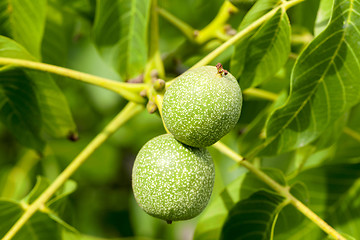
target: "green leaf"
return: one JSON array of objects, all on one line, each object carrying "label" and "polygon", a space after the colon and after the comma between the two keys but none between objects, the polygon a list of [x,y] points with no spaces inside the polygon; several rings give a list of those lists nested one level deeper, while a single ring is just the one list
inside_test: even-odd
[{"label": "green leaf", "polygon": [[43,39],[41,51],[42,53],[42,61],[48,63],[53,64],[59,66],[64,66],[68,57],[69,48],[69,44],[71,40],[74,26],[75,24],[75,16],[64,11],[62,9],[56,2],[50,1],[48,5],[47,12],[46,21]]},{"label": "green leaf", "polygon": [[360,36],[360,29],[356,26],[360,25],[360,16],[357,14],[360,10],[360,4],[356,1],[340,1],[336,0],[330,24],[319,36],[312,41],[299,57],[294,67],[292,75],[291,84],[290,95],[285,105],[273,112],[267,124],[266,130],[267,134],[267,138],[264,145],[267,146],[263,153],[269,155],[289,151],[298,147],[304,146],[317,138],[351,107],[359,101],[360,82],[358,77],[360,74],[360,45],[358,44]]},{"label": "green leaf", "polygon": [[[41,212],[36,212],[24,225],[15,236],[12,240],[30,240],[34,239],[39,240],[50,240],[48,239],[57,240],[61,240],[61,234],[60,229],[55,221],[51,219],[45,214]],[[0,236],[4,236],[10,228],[24,212],[20,204],[12,201],[0,200]]]},{"label": "green leaf", "polygon": [[123,79],[129,79],[138,75],[143,71],[147,58],[147,27],[149,20],[150,0],[104,0],[102,1],[97,1],[97,6],[96,11],[95,22],[93,30],[93,39],[99,51],[106,61],[112,63],[114,67],[120,74]]},{"label": "green leaf", "polygon": [[[197,1],[189,0],[178,1],[164,0],[158,0],[158,5],[176,17],[194,28],[199,30],[203,28],[213,20],[224,1],[222,0],[214,0],[210,1],[206,0],[195,0]],[[194,52],[198,51],[200,47],[190,44],[190,43],[180,31],[165,19],[159,15],[159,26],[160,44],[159,48],[162,53],[167,53],[175,51],[176,57],[180,57],[184,61],[188,58],[193,56]]]},{"label": "green leaf", "polygon": [[[72,180],[67,180],[60,189],[56,191],[55,195],[49,200],[47,201],[46,206],[50,207],[52,209],[56,209],[62,202],[65,198],[76,190],[77,186],[76,182]],[[25,203],[30,204],[34,201],[50,186],[51,182],[50,180],[44,177],[38,175],[37,180],[37,181],[34,187],[31,191],[22,201],[27,202]]]},{"label": "green leaf", "polygon": [[330,19],[331,15],[332,8],[334,0],[321,0],[316,19],[314,32],[315,36],[319,35],[326,27]]},{"label": "green leaf", "polygon": [[11,7],[9,6],[8,1],[0,1],[0,35],[4,35],[9,36],[7,35],[10,31],[10,25],[9,16],[11,11]]},{"label": "green leaf", "polygon": [[[256,146],[260,145],[263,141],[264,128],[268,117],[271,112],[276,108],[283,104],[287,97],[287,94],[284,92],[282,92],[274,103],[265,107],[261,107],[261,111],[255,111],[256,115],[246,127],[243,134],[240,135],[239,140],[239,144],[238,144],[241,155],[247,156],[249,152],[251,152]],[[242,110],[242,117],[247,109],[249,113],[254,111],[254,107],[250,103],[245,100],[243,109]]]},{"label": "green leaf", "polygon": [[0,70],[0,119],[7,127],[10,132],[15,135],[18,141],[22,144],[41,152],[44,146],[44,143],[40,135],[42,126],[41,121],[41,114],[36,97],[36,86],[26,75],[22,70],[11,68]]},{"label": "green leaf", "polygon": [[60,138],[69,137],[69,136],[77,133],[77,129],[72,116],[69,106],[65,97],[50,75],[46,73],[28,70],[27,69],[26,73],[36,85],[36,94],[39,105],[41,112],[42,118],[43,130],[48,134],[53,137]]},{"label": "green leaf", "polygon": [[[215,240],[219,239],[222,227],[229,212],[234,206],[236,203],[249,197],[257,191],[263,189],[268,191],[272,191],[271,188],[261,181],[255,175],[251,173],[247,173],[239,177],[225,188],[209,205],[205,210],[200,219],[195,230],[194,237],[195,240]],[[284,177],[280,171],[276,169],[264,169],[264,172],[270,176],[274,180],[283,185],[287,184]]]},{"label": "green leaf", "polygon": [[[287,234],[293,229],[297,229],[298,232],[304,230],[297,227],[300,226],[305,219],[306,219],[304,215],[300,213],[298,209],[296,209],[293,205],[289,204],[282,208],[278,216],[275,227],[274,234],[274,239],[280,239],[283,235],[288,237],[283,239],[289,239]],[[308,193],[307,188],[302,182],[297,182],[291,186],[290,191],[291,194],[303,203],[305,204],[309,201],[309,197]]]},{"label": "green leaf", "polygon": [[280,195],[261,190],[255,193],[248,198],[240,201],[231,209],[222,230],[220,239],[250,239],[254,240],[261,239],[266,240],[271,238],[271,233],[272,225],[276,216],[284,205],[285,198]]},{"label": "green leaf", "polygon": [[35,1],[31,0],[8,0],[0,2],[0,18],[5,20],[4,24],[0,25],[0,33],[7,36],[11,37],[22,45],[37,59],[41,59],[41,44],[44,30],[46,13],[47,0],[39,0]]},{"label": "green leaf", "polygon": [[[310,169],[299,174],[293,181],[300,181],[306,185],[309,192],[310,199],[308,203],[309,208],[311,209],[327,222],[340,232],[346,233],[352,236],[356,239],[360,239],[360,232],[358,227],[360,223],[360,219],[357,214],[360,210],[359,193],[360,195],[360,163],[356,164],[339,164],[326,166]],[[321,234],[323,235],[319,229],[315,226],[315,228],[310,228],[306,231],[297,231],[297,236],[293,239],[313,239],[314,236]],[[315,239],[321,239],[319,237]]]},{"label": "green leaf", "polygon": [[[41,151],[43,144],[40,133],[42,130],[54,137],[67,137],[69,134],[76,133],[76,127],[66,100],[61,91],[48,73],[39,72],[31,70],[10,69],[3,71],[0,75],[1,80],[0,87],[6,90],[2,96],[3,101],[2,106],[5,107],[3,112],[4,116],[3,121],[18,139],[23,144]],[[34,61],[34,58],[21,46],[12,40],[6,37],[0,36],[0,57],[6,57],[24,59]],[[13,120],[7,116],[15,115],[20,120]]]},{"label": "green leaf", "polygon": [[[360,140],[348,134],[343,132],[339,140],[336,145],[336,150],[333,159],[334,162],[341,163],[345,160],[359,162],[360,156]],[[348,130],[349,130],[360,136],[360,124],[359,126],[360,118],[360,104],[353,107],[349,114],[347,125]]]},{"label": "green leaf", "polygon": [[50,181],[44,177],[38,176],[37,179],[36,183],[32,190],[31,191],[22,201],[26,202],[28,204],[32,204],[44,191],[50,184]]},{"label": "green leaf", "polygon": [[323,2],[319,0],[313,0],[309,1],[304,1],[299,4],[296,5],[288,10],[289,17],[291,22],[292,26],[296,26],[306,30],[312,34],[314,32],[314,28],[315,20],[317,16],[320,3],[321,2]]},{"label": "green leaf", "polygon": [[[274,16],[265,22],[252,36],[245,39],[237,44],[231,60],[231,73],[237,78],[242,89],[256,86],[267,80],[275,74],[285,63],[290,52],[290,25],[285,9],[279,9]],[[254,16],[269,10],[273,7],[272,1],[257,1],[253,8],[248,13],[239,28],[243,29],[253,21],[255,21]]]}]

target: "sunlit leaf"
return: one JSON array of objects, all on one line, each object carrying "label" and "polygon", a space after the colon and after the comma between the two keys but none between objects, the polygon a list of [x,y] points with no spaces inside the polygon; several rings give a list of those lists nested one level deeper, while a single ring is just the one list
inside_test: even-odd
[{"label": "sunlit leaf", "polygon": [[264,154],[274,154],[288,151],[306,145],[315,139],[330,126],[352,106],[359,101],[360,82],[358,77],[360,74],[360,45],[358,44],[360,36],[360,29],[357,27],[360,23],[360,16],[357,14],[360,9],[360,5],[358,1],[336,1],[330,25],[316,38],[311,43],[304,51],[298,59],[294,68],[291,81],[291,90],[290,95],[286,104],[274,112],[267,123],[267,138],[264,144],[266,147]]},{"label": "sunlit leaf", "polygon": [[314,32],[315,36],[319,35],[326,27],[330,19],[331,15],[332,8],[334,1],[335,0],[321,0],[316,19]]},{"label": "sunlit leaf", "polygon": [[[258,85],[270,78],[284,65],[290,52],[290,24],[286,13],[284,9],[279,9],[272,18],[269,19],[250,36],[237,44],[231,61],[231,73],[238,79],[240,86],[244,89]],[[251,22],[256,20],[255,16],[266,11],[270,10],[277,1],[263,1],[259,0],[248,13],[240,26],[240,30],[244,28]]]},{"label": "sunlit leaf", "polygon": [[123,79],[128,79],[136,76],[143,71],[147,58],[147,27],[149,20],[149,16],[150,0],[131,0],[127,1],[123,0],[104,0],[102,1],[97,1],[97,6],[96,11],[95,22],[93,30],[93,39],[101,54],[105,59],[107,61],[111,63],[120,74]]},{"label": "sunlit leaf", "polygon": [[35,1],[31,0],[9,0],[7,1],[1,1],[0,6],[0,19],[4,20],[4,24],[0,24],[0,33],[7,36],[11,37],[22,45],[37,59],[41,59],[41,45],[44,29],[45,24],[46,10],[47,0],[39,0]]}]

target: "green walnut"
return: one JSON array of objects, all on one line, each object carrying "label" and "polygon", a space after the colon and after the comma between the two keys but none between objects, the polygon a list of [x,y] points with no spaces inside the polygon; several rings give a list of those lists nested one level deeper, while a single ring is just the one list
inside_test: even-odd
[{"label": "green walnut", "polygon": [[200,67],[186,72],[175,80],[165,93],[163,103],[163,118],[166,126],[170,133],[174,135],[176,139],[190,146],[197,147],[205,147],[214,144],[233,129],[237,122],[240,116],[242,103],[242,97],[241,90],[237,81],[234,76],[222,68],[220,63],[217,67],[211,66]]},{"label": "green walnut", "polygon": [[191,219],[201,213],[206,206],[210,198],[213,187],[215,175],[214,165],[210,153],[204,148],[196,148],[185,145],[176,140],[171,134],[165,134],[154,138],[145,144],[139,152],[134,163],[132,175],[132,185],[135,198],[140,207],[149,214],[155,217],[165,220],[169,223],[174,221]]}]

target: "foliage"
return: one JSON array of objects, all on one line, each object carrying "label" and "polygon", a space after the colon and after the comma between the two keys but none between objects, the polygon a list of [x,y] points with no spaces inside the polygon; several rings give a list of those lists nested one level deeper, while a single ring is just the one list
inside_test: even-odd
[{"label": "foliage", "polygon": [[[5,239],[80,239],[89,240],[112,239],[312,239],[360,239],[359,225],[360,163],[360,0],[211,0],[182,1],[158,0],[6,0],[0,2],[0,189],[0,236]],[[146,215],[135,202],[131,188],[131,170],[137,152],[148,140],[165,132],[161,119],[163,91],[159,78],[166,80],[166,88],[182,73],[195,66],[214,65],[219,62],[236,77],[244,95],[241,117],[234,130],[208,149],[215,160],[216,176],[214,190],[209,204],[200,216],[186,222],[175,222],[171,225]]]}]

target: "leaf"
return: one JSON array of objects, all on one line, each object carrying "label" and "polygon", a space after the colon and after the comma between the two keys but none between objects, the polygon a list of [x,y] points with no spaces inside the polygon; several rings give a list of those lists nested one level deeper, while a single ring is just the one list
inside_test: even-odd
[{"label": "leaf", "polygon": [[307,32],[313,33],[314,31],[314,26],[316,17],[318,12],[319,6],[322,1],[318,0],[313,0],[309,1],[304,1],[296,5],[288,10],[289,17],[291,22],[292,26],[297,26],[307,30]]},{"label": "leaf", "polygon": [[[77,186],[76,182],[72,180],[67,180],[60,189],[56,191],[55,195],[50,199],[47,201],[46,206],[47,206],[54,210],[58,208],[58,207],[66,197],[72,193],[76,190]],[[22,201],[27,202],[25,203],[30,204],[34,201],[49,187],[51,183],[50,180],[44,177],[38,175],[36,183],[34,187],[31,191]]]},{"label": "leaf", "polygon": [[[289,204],[282,208],[278,216],[275,227],[274,234],[274,239],[280,239],[280,237],[285,235],[293,229],[297,229],[297,231],[302,231],[302,229],[298,228],[302,223],[306,219],[304,215],[300,213],[298,209],[296,209],[293,205]],[[306,204],[308,203],[309,199],[307,188],[302,182],[297,182],[292,185],[291,184],[290,193],[303,203]],[[284,239],[290,239],[288,237]]]},{"label": "leaf", "polygon": [[263,190],[255,193],[248,198],[240,201],[231,209],[222,230],[220,239],[269,239],[271,238],[271,233],[272,225],[276,215],[277,215],[283,206],[285,198],[275,194]]},{"label": "leaf", "polygon": [[[311,209],[327,222],[340,232],[348,234],[352,236],[356,239],[360,239],[360,232],[358,227],[360,223],[360,219],[357,214],[360,210],[359,193],[360,195],[360,163],[355,164],[339,164],[326,166],[310,169],[299,174],[293,181],[300,181],[306,185],[309,192],[310,199],[308,203],[310,209]],[[295,239],[308,239],[316,235],[322,234],[324,236],[319,229],[315,227],[302,232],[298,230]]]},{"label": "leaf", "polygon": [[[333,161],[339,163],[345,162],[343,161],[347,159],[350,161],[357,162],[358,162],[360,158],[360,141],[352,136],[348,134],[343,132],[338,142],[337,142],[335,154],[333,156]],[[353,107],[349,114],[347,125],[348,130],[350,130],[360,135],[360,124],[359,126],[360,118],[360,104],[357,104],[357,105]]]},{"label": "leaf", "polygon": [[[57,240],[61,240],[61,234],[60,229],[56,223],[45,214],[41,212],[36,212],[24,225],[15,236],[12,240],[27,240],[31,239],[44,240],[50,240],[48,239]],[[0,236],[4,236],[10,228],[24,212],[20,204],[12,201],[0,200]]]},{"label": "leaf", "polygon": [[[280,8],[273,17],[266,21],[252,36],[245,39],[237,44],[231,60],[231,73],[237,78],[242,89],[257,86],[271,77],[284,65],[290,52],[290,24],[285,9]],[[270,10],[277,1],[258,1],[248,13],[240,26],[240,30],[246,27],[250,23],[256,20],[253,15],[257,16],[260,13]]]},{"label": "leaf", "polygon": [[0,35],[7,35],[10,31],[10,27],[9,16],[11,9],[11,7],[9,7],[8,1],[0,1]]},{"label": "leaf", "polygon": [[15,135],[18,141],[22,144],[41,152],[44,146],[44,142],[41,137],[40,134],[42,126],[41,123],[41,115],[35,92],[36,91],[34,83],[28,78],[26,76],[22,70],[11,68],[0,70],[0,119],[7,127],[10,132]]},{"label": "leaf", "polygon": [[40,52],[45,23],[46,9],[47,0],[39,0],[35,1],[31,0],[8,0],[0,2],[0,19],[4,19],[5,23],[2,25],[0,25],[0,33],[7,36],[11,37],[22,45],[37,59],[41,59],[41,54]]},{"label": "leaf", "polygon": [[275,154],[288,151],[308,144],[319,136],[351,107],[359,101],[360,82],[358,78],[360,74],[360,45],[357,43],[360,36],[360,29],[357,27],[360,23],[360,16],[356,13],[360,11],[360,5],[356,0],[343,2],[336,0],[330,24],[319,36],[312,41],[299,57],[294,67],[291,82],[290,96],[284,106],[274,111],[267,123],[266,132],[267,137],[264,145],[266,148],[262,153],[268,155]]},{"label": "leaf", "polygon": [[[243,134],[240,135],[239,140],[239,144],[238,144],[241,155],[247,156],[249,152],[251,152],[256,146],[260,145],[263,141],[262,136],[264,132],[265,123],[270,113],[276,108],[283,104],[287,97],[287,94],[284,92],[282,92],[274,103],[265,107],[261,106],[263,108],[259,111],[255,111],[256,115],[246,127]],[[242,117],[244,114],[248,115],[254,111],[254,107],[252,106],[250,102],[245,102],[242,111]],[[250,113],[248,114],[246,114],[246,109]]]},{"label": "leaf", "polygon": [[[206,0],[199,0],[195,1],[191,0],[180,1],[162,0],[158,0],[158,5],[176,17],[194,28],[199,30],[203,28],[215,18],[224,1],[222,0],[214,0],[210,1]],[[186,40],[184,35],[179,30],[160,15],[159,20],[160,52],[168,53],[173,52],[176,48],[176,57],[181,57],[184,62],[188,57],[193,57],[193,54],[200,48],[191,44]]]},{"label": "leaf", "polygon": [[77,133],[77,129],[75,124],[68,104],[66,99],[64,95],[48,73],[27,70],[26,73],[36,85],[36,94],[37,98],[40,108],[42,117],[43,129],[46,133],[53,137],[60,138],[68,137],[72,135]]},{"label": "leaf", "polygon": [[318,11],[316,19],[314,33],[316,37],[318,35],[326,28],[331,16],[331,13],[334,0],[322,0],[321,2],[320,0],[320,5]]},{"label": "leaf", "polygon": [[48,5],[47,12],[45,28],[44,33],[41,50],[42,54],[43,62],[53,64],[59,66],[64,66],[68,57],[69,48],[69,44],[71,40],[74,26],[75,24],[75,16],[64,11],[62,9],[56,2],[50,1]]},{"label": "leaf", "polygon": [[[6,119],[5,123],[22,144],[36,149],[41,152],[43,144],[40,133],[43,130],[54,137],[67,137],[69,134],[76,133],[76,127],[66,100],[64,96],[49,74],[30,70],[13,69],[9,72],[3,72],[0,76],[3,80],[0,87],[6,88],[7,98],[5,97],[7,109],[4,113]],[[34,58],[21,46],[12,40],[6,37],[0,36],[0,57],[5,57],[16,58],[34,61]],[[17,116],[20,120],[12,122],[11,118],[6,118],[12,111],[12,115]],[[20,124],[21,120],[24,123]]]},{"label": "leaf", "polygon": [[37,176],[37,180],[35,185],[31,191],[22,201],[26,202],[28,204],[32,204],[44,191],[50,184],[50,181],[46,178],[39,176]]},{"label": "leaf", "polygon": [[127,1],[123,0],[104,0],[102,1],[97,1],[97,5],[94,25],[93,30],[93,39],[100,53],[105,59],[106,61],[110,62],[119,73],[123,79],[129,79],[138,75],[143,71],[147,58],[147,27],[149,20],[150,0],[131,0]]},{"label": "leaf", "polygon": [[[260,180],[253,173],[248,173],[239,177],[225,188],[210,204],[205,210],[196,227],[194,235],[194,240],[215,240],[220,238],[221,229],[231,209],[240,201],[249,198],[251,195],[260,190],[266,190],[268,193],[273,191],[270,187]],[[274,169],[263,169],[263,171],[273,179],[282,185],[286,185],[285,179],[281,171]],[[296,213],[293,217],[297,217]]]}]

